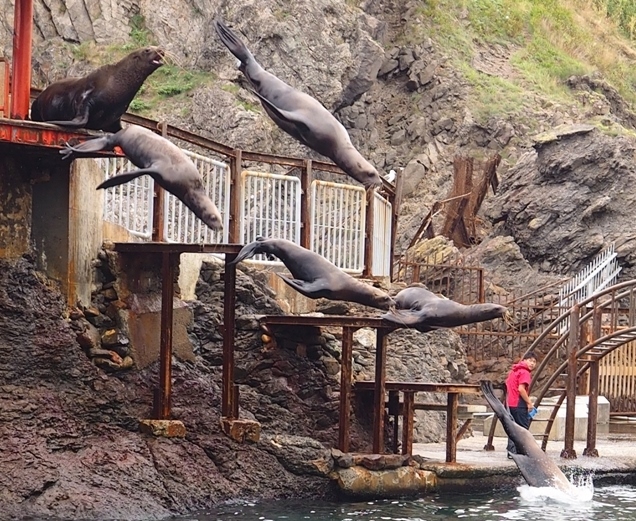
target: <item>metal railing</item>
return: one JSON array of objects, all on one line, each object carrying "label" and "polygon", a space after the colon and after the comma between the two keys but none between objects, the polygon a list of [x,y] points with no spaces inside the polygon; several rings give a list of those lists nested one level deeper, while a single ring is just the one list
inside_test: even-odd
[{"label": "metal railing", "polygon": [[164,211],[165,221],[163,233],[163,239],[167,242],[192,243],[227,243],[229,235],[230,178],[228,165],[221,162],[184,149],[185,154],[191,158],[202,177],[204,190],[219,210],[223,219],[223,230],[215,231],[209,228],[199,219],[177,198],[172,194],[166,192],[164,200]]},{"label": "metal railing", "polygon": [[[562,308],[569,308],[576,303],[580,302],[610,286],[616,283],[619,274],[621,270],[617,260],[617,255],[613,243],[599,254],[582,270],[569,281],[560,289],[559,296],[559,306]],[[560,332],[563,333],[569,329],[569,323],[566,318],[560,326]]]},{"label": "metal railing", "polygon": [[[152,236],[153,224],[153,204],[154,180],[149,176],[144,175],[124,184],[104,189],[104,202],[103,219],[127,229],[133,235],[143,239],[150,240]],[[109,157],[96,159],[97,163],[104,173],[104,179],[113,177],[120,173],[136,169],[134,164],[124,157]]]},{"label": "metal railing", "polygon": [[393,214],[392,213],[392,206],[389,201],[377,193],[374,193],[373,206],[373,227],[372,231],[373,247],[373,255],[371,271],[373,276],[390,276],[392,268],[391,247],[391,230]]},{"label": "metal railing", "polygon": [[364,244],[366,216],[365,190],[361,187],[321,181],[314,181],[311,185],[311,203],[310,212],[312,225],[310,242],[311,250],[321,255],[345,271],[362,272],[364,267]]},{"label": "metal railing", "polygon": [[[275,237],[289,240],[296,243],[300,243],[301,221],[300,208],[301,192],[300,179],[294,176],[272,174],[248,171],[244,171],[241,176],[242,194],[240,213],[241,222],[240,231],[241,243],[246,244],[254,241],[259,237]],[[280,261],[270,261],[263,255],[257,255],[251,260],[263,263],[281,265]]]}]

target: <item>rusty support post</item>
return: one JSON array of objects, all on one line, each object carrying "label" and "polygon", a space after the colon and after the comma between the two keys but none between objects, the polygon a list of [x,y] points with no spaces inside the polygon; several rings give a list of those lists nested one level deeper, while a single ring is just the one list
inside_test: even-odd
[{"label": "rusty support post", "polygon": [[402,455],[412,455],[413,445],[414,408],[414,401],[415,393],[407,391],[404,394],[403,423],[402,442]]},{"label": "rusty support post", "polygon": [[[395,186],[395,194],[392,203],[392,210],[391,243],[390,254],[391,268],[394,265],[393,260],[395,257],[395,247],[397,235],[399,214],[403,196],[404,179],[402,170],[398,169],[396,173]],[[391,269],[390,276],[390,281],[393,282],[394,276],[393,269]]]},{"label": "rusty support post", "polygon": [[[152,241],[159,242],[163,242],[164,238],[165,224],[164,208],[165,200],[165,190],[155,182],[154,185],[153,206],[152,211],[153,218]],[[168,126],[166,122],[159,122],[158,127],[160,128],[162,137],[167,138],[167,128]]]},{"label": "rusty support post", "polygon": [[2,105],[0,108],[0,112],[2,113],[2,117],[6,118],[9,117],[10,110],[9,103],[10,81],[10,68],[8,59],[0,56],[0,65],[2,68],[2,84],[0,87],[2,95],[1,100]]},{"label": "rusty support post", "polygon": [[229,211],[230,215],[229,220],[230,221],[228,237],[229,243],[233,244],[237,244],[241,242],[240,231],[240,216],[239,216],[241,196],[242,198],[241,189],[242,151],[237,149],[234,152],[234,156],[230,158],[230,203]]},{"label": "rusty support post", "polygon": [[446,454],[446,463],[456,463],[456,449],[457,443],[455,435],[457,429],[458,403],[458,393],[453,393],[449,392],[447,396],[447,411]]},{"label": "rusty support post", "polygon": [[238,387],[234,389],[234,347],[235,325],[235,309],[236,295],[235,291],[236,273],[236,266],[228,264],[238,255],[226,253],[225,257],[224,280],[224,313],[223,336],[223,357],[222,380],[222,417],[235,418],[236,411],[238,410]]},{"label": "rusty support post", "polygon": [[365,277],[372,277],[373,249],[374,217],[375,189],[370,189],[366,191],[366,212],[365,227],[366,231],[365,233],[364,256],[364,267],[362,275]]},{"label": "rusty support post", "polygon": [[384,453],[384,412],[386,373],[385,374],[386,356],[386,330],[382,329],[376,329],[376,353],[374,403],[373,445],[373,453],[378,454]]},{"label": "rusty support post", "polygon": [[310,189],[312,181],[312,161],[308,159],[304,160],[304,165],[301,171],[301,228],[300,245],[307,249],[311,249],[310,241],[312,224],[310,216],[310,209],[309,200],[311,191]]},{"label": "rusty support post", "polygon": [[350,406],[352,381],[352,356],[353,336],[354,328],[346,326],[343,329],[341,363],[341,373],[339,410],[339,437],[338,446],[341,451],[346,453],[349,449]]},{"label": "rusty support post", "polygon": [[11,92],[11,109],[10,114],[12,119],[27,119],[29,110],[31,79],[31,58],[33,15],[33,0],[16,0],[14,11],[14,27]]},{"label": "rusty support post", "polygon": [[154,410],[156,419],[163,420],[170,419],[171,403],[172,336],[173,320],[174,271],[174,258],[179,258],[179,254],[173,254],[166,252],[162,254],[162,295],[161,318],[160,347],[160,373],[159,388],[155,395],[155,399]]},{"label": "rusty support post", "polygon": [[587,438],[586,447],[583,452],[584,456],[598,457],[599,455],[596,446],[598,412],[599,378],[599,361],[596,359],[590,361],[589,384],[588,420],[587,431]]},{"label": "rusty support post", "polygon": [[392,433],[392,451],[394,454],[398,454],[398,431],[399,427],[400,407],[400,392],[396,390],[391,390],[388,394],[388,414],[393,417],[394,423],[394,427]]},{"label": "rusty support post", "polygon": [[561,457],[567,459],[576,459],[576,453],[574,449],[575,412],[577,375],[577,352],[579,345],[580,326],[579,321],[580,309],[577,303],[572,308],[570,315],[570,332],[568,346],[567,373],[566,391],[567,401],[566,409],[565,438],[564,448],[561,453]]}]

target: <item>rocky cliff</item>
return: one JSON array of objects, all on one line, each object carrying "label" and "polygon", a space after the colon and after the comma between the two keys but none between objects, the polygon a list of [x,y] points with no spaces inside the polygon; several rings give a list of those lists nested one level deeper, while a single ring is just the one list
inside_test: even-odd
[{"label": "rocky cliff", "polygon": [[[609,84],[596,77],[572,77],[566,87],[577,94],[578,104],[556,102],[529,95],[533,108],[508,119],[478,117],[470,103],[470,85],[433,39],[408,40],[403,33],[408,20],[414,20],[418,1],[280,0],[190,1],[138,0],[124,2],[35,0],[34,83],[43,86],[56,79],[81,74],[97,65],[89,60],[93,42],[112,55],[148,41],[164,46],[179,70],[205,72],[206,79],[177,100],[153,107],[154,116],[239,148],[317,158],[276,127],[245,88],[233,58],[216,38],[211,22],[218,14],[243,35],[253,53],[268,70],[323,102],[347,127],[354,143],[383,173],[404,166],[405,195],[397,249],[402,252],[433,202],[448,196],[453,158],[458,152],[482,157],[498,151],[503,157],[498,194],[485,200],[478,245],[465,253],[471,261],[484,263],[493,281],[506,288],[531,287],[551,276],[572,273],[610,242],[615,240],[625,276],[633,277],[635,246],[630,224],[634,219],[634,113]],[[244,415],[261,420],[266,434],[258,445],[238,445],[219,432],[220,337],[217,328],[220,318],[218,268],[204,269],[193,308],[196,321],[191,332],[197,361],[175,364],[174,413],[187,424],[188,434],[184,440],[153,439],[137,433],[137,419],[148,414],[157,367],[108,375],[88,362],[64,319],[60,297],[35,273],[29,258],[0,268],[0,436],[0,485],[0,504],[9,517],[53,515],[66,518],[115,517],[131,519],[187,512],[230,497],[328,496],[333,491],[325,475],[307,475],[307,461],[318,459],[334,440],[337,417],[338,336],[327,331],[316,334],[300,351],[290,344],[271,352],[264,351],[249,318],[243,323],[238,364]],[[403,333],[395,338],[391,372],[395,377],[463,381],[469,373],[461,346],[454,332]],[[505,77],[515,74],[510,61],[513,49],[493,45],[477,47],[473,64],[484,74]],[[245,315],[276,308],[265,287],[245,276],[240,281],[240,312]],[[11,54],[13,4],[0,0],[0,51]],[[357,338],[354,369],[359,377],[368,376],[374,358],[363,332]],[[434,439],[440,416],[423,417],[417,432],[422,440]],[[368,447],[368,426],[356,422],[353,428],[355,448]],[[592,121],[596,129],[578,126]]]}]

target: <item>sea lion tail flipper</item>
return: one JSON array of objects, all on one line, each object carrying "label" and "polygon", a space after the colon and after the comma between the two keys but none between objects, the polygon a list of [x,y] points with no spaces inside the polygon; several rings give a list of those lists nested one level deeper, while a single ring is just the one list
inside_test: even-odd
[{"label": "sea lion tail flipper", "polygon": [[232,54],[244,64],[255,58],[244,43],[239,39],[237,35],[224,24],[222,20],[216,19],[214,23],[216,31],[223,44],[229,49]]},{"label": "sea lion tail flipper", "polygon": [[512,419],[511,415],[504,405],[494,394],[493,386],[491,381],[487,380],[480,381],[481,390],[489,405],[497,416],[503,423],[503,419],[508,418]]},{"label": "sea lion tail flipper", "polygon": [[118,174],[106,180],[97,186],[96,189],[104,189],[123,184],[143,175],[149,175],[158,173],[153,169],[139,169],[128,172]]},{"label": "sea lion tail flipper", "polygon": [[72,146],[68,143],[65,143],[65,148],[59,151],[65,160],[74,153],[90,153],[105,150],[112,150],[116,144],[112,141],[113,135],[92,138],[76,146]]},{"label": "sea lion tail flipper", "polygon": [[228,264],[234,265],[248,258],[250,258],[257,254],[262,253],[266,253],[264,250],[263,239],[257,239],[257,240],[244,246],[240,251],[235,259],[229,262]]}]

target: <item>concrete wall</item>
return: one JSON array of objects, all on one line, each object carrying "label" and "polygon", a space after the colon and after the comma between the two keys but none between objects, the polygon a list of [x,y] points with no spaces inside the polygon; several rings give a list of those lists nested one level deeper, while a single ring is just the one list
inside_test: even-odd
[{"label": "concrete wall", "polygon": [[0,152],[2,159],[0,163],[0,218],[0,258],[9,259],[17,258],[30,250],[31,218],[32,207],[31,194],[31,172],[34,168],[33,162],[6,153],[7,149],[4,146]]},{"label": "concrete wall", "polygon": [[103,193],[94,189],[101,181],[103,175],[93,159],[78,160],[71,162],[51,159],[46,163],[54,166],[50,175],[42,176],[33,186],[33,221],[32,238],[38,267],[50,278],[58,282],[69,305],[90,304],[93,275],[92,261],[96,258],[103,241],[101,222],[102,215]]},{"label": "concrete wall", "polygon": [[94,160],[86,159],[73,161],[70,175],[69,224],[69,243],[67,285],[67,301],[70,306],[80,302],[86,306],[90,304],[94,278],[93,261],[96,257],[103,243],[103,233],[102,222],[104,194],[101,190],[96,190],[96,186],[103,180],[103,174]]}]

